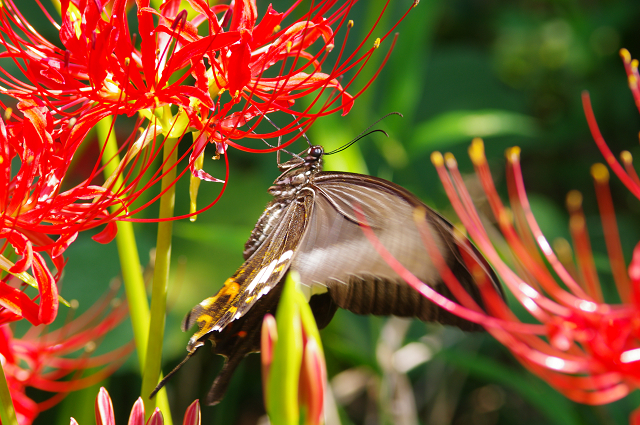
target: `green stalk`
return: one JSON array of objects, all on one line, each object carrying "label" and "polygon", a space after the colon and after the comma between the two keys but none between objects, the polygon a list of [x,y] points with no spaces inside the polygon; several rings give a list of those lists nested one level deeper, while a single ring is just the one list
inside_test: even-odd
[{"label": "green stalk", "polygon": [[[156,257],[153,280],[151,304],[151,319],[149,325],[149,336],[142,385],[142,395],[148,416],[152,413],[156,403],[155,398],[150,400],[148,396],[158,383],[161,372],[161,358],[165,323],[166,303],[169,275],[171,252],[171,241],[173,221],[159,221],[158,228],[156,250]],[[166,137],[163,148],[164,156],[163,178],[161,184],[161,190],[165,191],[160,200],[159,218],[163,219],[173,217],[175,200],[175,180],[177,172],[175,166],[178,158],[176,145],[180,139]],[[165,108],[165,119],[171,112]]]},{"label": "green stalk", "polygon": [[[118,232],[116,238],[122,271],[123,279],[129,307],[131,319],[140,367],[142,371],[146,354],[148,325],[149,319],[149,310],[143,277],[141,273],[141,266],[132,223],[127,221],[117,221]],[[115,131],[111,131],[112,121],[110,116],[100,121],[96,127],[100,146],[104,151],[102,159],[105,166],[104,174],[106,179],[115,172],[119,163]],[[112,190],[116,193],[123,185],[123,180],[121,174],[116,180]],[[112,211],[116,210],[120,205],[112,206]]]},{"label": "green stalk", "polygon": [[269,395],[267,399],[267,410],[271,423],[275,425],[295,425],[299,423],[300,414],[298,400],[298,387],[302,357],[302,332],[300,310],[297,300],[297,291],[294,273],[289,273],[284,285],[276,314],[276,319],[278,339],[274,349],[273,360],[270,368],[267,389]]},{"label": "green stalk", "polygon": [[[121,266],[122,274],[136,346],[140,370],[144,370],[147,347],[149,324],[149,307],[133,226],[131,222],[125,221],[117,221],[118,232],[116,238]],[[96,128],[101,149],[104,148],[103,161],[105,168],[104,172],[107,179],[115,172],[119,163],[117,143],[112,126],[112,117],[107,117],[99,122]],[[158,394],[157,399],[158,405],[165,414],[165,422],[171,425],[171,416],[166,392],[163,388]],[[123,186],[122,176],[118,176],[113,188],[114,192]]]},{"label": "green stalk", "polygon": [[2,424],[13,425],[18,425],[18,423],[10,392],[4,371],[2,367],[0,367],[0,420]]}]

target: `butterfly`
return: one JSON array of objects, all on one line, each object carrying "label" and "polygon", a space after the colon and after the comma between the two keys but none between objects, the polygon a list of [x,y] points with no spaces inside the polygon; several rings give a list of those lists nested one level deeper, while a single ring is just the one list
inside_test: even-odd
[{"label": "butterfly", "polygon": [[215,404],[222,399],[234,370],[248,353],[259,351],[262,319],[266,313],[275,313],[286,273],[290,270],[297,271],[320,330],[329,323],[338,307],[360,314],[405,316],[454,325],[466,330],[480,330],[480,326],[464,320],[438,307],[409,286],[381,257],[362,231],[362,224],[353,207],[359,205],[367,225],[373,229],[383,246],[411,272],[444,296],[455,300],[430,259],[413,218],[414,209],[421,207],[426,211],[426,219],[436,244],[454,274],[474,300],[482,306],[479,290],[461,255],[462,249],[471,255],[486,271],[499,293],[503,294],[499,281],[484,258],[468,240],[455,236],[452,224],[424,204],[414,195],[398,185],[376,177],[344,172],[322,172],[323,147],[311,146],[304,157],[296,157],[278,166],[282,172],[268,191],[275,198],[268,203],[245,246],[243,254],[245,261],[216,294],[198,304],[185,317],[182,324],[183,331],[199,326],[187,344],[188,355],[181,365],[207,340],[212,341],[214,353],[224,356],[226,360],[206,399],[208,404]]}]

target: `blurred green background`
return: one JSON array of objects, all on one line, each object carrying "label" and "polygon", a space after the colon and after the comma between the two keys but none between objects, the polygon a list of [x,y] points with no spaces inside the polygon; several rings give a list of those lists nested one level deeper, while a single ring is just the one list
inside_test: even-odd
[{"label": "blurred green background", "polygon": [[[504,194],[504,149],[512,145],[521,145],[524,179],[536,217],[548,238],[569,237],[563,199],[572,188],[583,192],[596,258],[604,285],[611,284],[589,167],[602,159],[589,134],[580,103],[581,90],[589,90],[599,124],[614,153],[626,148],[637,155],[640,121],[617,50],[625,46],[633,56],[640,57],[640,4],[633,0],[423,0],[398,27],[398,39],[389,61],[371,88],[357,100],[349,116],[333,116],[318,120],[308,135],[312,142],[331,149],[347,142],[380,117],[395,110],[405,117],[391,116],[377,126],[389,132],[389,139],[376,133],[327,161],[327,168],[365,172],[395,181],[456,222],[428,156],[434,150],[454,152],[464,173],[473,173],[466,151],[472,137],[483,136],[496,183]],[[623,424],[640,401],[637,394],[607,406],[595,407],[572,403],[521,367],[505,349],[487,335],[471,334],[415,321],[357,316],[341,310],[322,334],[337,411],[343,424],[481,424]],[[278,174],[274,154],[259,155],[229,150],[230,180],[222,200],[194,222],[175,222],[173,282],[163,358],[166,373],[186,354],[185,347],[190,334],[179,331],[181,319],[195,304],[214,293],[241,263],[243,245],[270,196],[265,191]],[[68,263],[61,293],[68,299],[77,298],[86,309],[119,273],[115,244],[99,245],[83,234],[67,251]],[[250,355],[239,369],[223,402],[215,407],[203,407],[203,424],[257,424],[264,413],[258,355]],[[205,395],[223,361],[202,348],[167,385],[176,423],[191,400]],[[119,422],[124,424],[140,388],[135,357],[107,382]],[[627,262],[640,235],[637,219],[640,205],[614,178],[612,185]],[[36,423],[67,423],[71,414],[82,424],[93,424],[93,403],[97,388],[70,395],[62,404],[38,417]],[[351,15],[355,22],[352,38],[355,42],[383,6],[378,0],[358,3]],[[155,238],[155,225],[140,224],[136,226],[143,263],[147,263]],[[391,43],[386,40],[352,91],[356,92],[375,71]],[[406,1],[394,1],[382,27],[386,30],[411,4]],[[220,185],[205,182],[201,187],[200,206],[217,197]],[[178,185],[177,214],[188,211],[187,180]],[[103,342],[104,350],[132,336],[126,325]],[[224,176],[224,161],[207,161],[204,169],[214,176]],[[288,2],[275,2],[275,10],[286,10]],[[158,207],[151,207],[144,216],[153,217]],[[303,151],[305,142],[298,142],[292,150]],[[258,2],[261,17],[268,3]]]}]

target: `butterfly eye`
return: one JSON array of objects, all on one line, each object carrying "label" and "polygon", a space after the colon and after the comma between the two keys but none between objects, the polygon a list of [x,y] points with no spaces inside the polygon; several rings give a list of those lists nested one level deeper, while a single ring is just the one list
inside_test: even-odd
[{"label": "butterfly eye", "polygon": [[309,152],[309,156],[316,157],[314,158],[319,158],[323,155],[324,151],[322,146],[317,145],[315,146],[310,147]]}]

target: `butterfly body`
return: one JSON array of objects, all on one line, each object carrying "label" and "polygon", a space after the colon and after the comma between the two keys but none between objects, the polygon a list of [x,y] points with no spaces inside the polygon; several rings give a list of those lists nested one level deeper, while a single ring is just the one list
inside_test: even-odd
[{"label": "butterfly body", "polygon": [[[358,174],[322,171],[322,146],[312,146],[305,158],[295,158],[279,166],[283,172],[268,190],[275,197],[266,207],[245,246],[244,254],[245,262],[216,295],[198,304],[183,320],[183,331],[197,324],[199,329],[190,339],[187,349],[191,353],[209,339],[213,342],[215,352],[228,358],[206,401],[216,403],[223,395],[233,370],[247,353],[259,350],[260,325],[265,314],[276,310],[281,284],[288,270],[297,270],[320,329],[328,323],[339,306],[359,314],[396,315],[456,325],[466,330],[477,330],[479,326],[459,318],[436,306],[413,289],[386,263],[363,234],[362,224],[371,227],[384,247],[418,278],[449,298],[454,299],[431,261],[413,218],[415,209],[422,208],[435,243],[459,281],[476,302],[482,305],[479,290],[461,258],[460,250],[465,250],[477,259],[494,281],[497,289],[501,292],[497,279],[486,262],[469,241],[456,238],[451,224],[405,189],[386,180]],[[362,223],[354,211],[357,204],[365,218]]]}]

